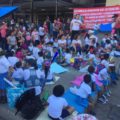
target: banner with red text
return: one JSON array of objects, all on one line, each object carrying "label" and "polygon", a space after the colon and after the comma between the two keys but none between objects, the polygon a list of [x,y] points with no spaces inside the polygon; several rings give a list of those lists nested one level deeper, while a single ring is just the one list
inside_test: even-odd
[{"label": "banner with red text", "polygon": [[112,22],[112,16],[115,14],[120,14],[120,6],[109,6],[107,7],[102,7],[88,8],[74,8],[74,13],[72,14],[79,14],[84,17],[84,23],[85,23],[87,28],[93,28],[93,27],[95,23],[99,24],[110,23]]}]

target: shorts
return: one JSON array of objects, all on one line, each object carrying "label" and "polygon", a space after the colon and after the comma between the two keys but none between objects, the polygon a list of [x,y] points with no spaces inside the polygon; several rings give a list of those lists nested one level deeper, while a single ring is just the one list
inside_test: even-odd
[{"label": "shorts", "polygon": [[102,88],[100,86],[96,85],[96,91],[98,92],[102,91]]},{"label": "shorts", "polygon": [[109,84],[109,80],[104,80],[100,81],[102,82],[104,86],[108,86]]},{"label": "shorts", "polygon": [[88,107],[89,103],[89,102],[87,98],[81,98],[79,95],[76,102],[80,105],[86,108]]},{"label": "shorts", "polygon": [[54,118],[49,115],[48,116],[50,119],[55,120],[61,120],[59,119],[61,118],[65,118],[71,114],[65,109],[62,110],[62,115],[60,117],[60,118],[56,118]]},{"label": "shorts", "polygon": [[4,74],[0,74],[0,90],[5,90],[8,86],[6,82],[5,83],[4,78],[8,77],[7,76],[7,73],[2,73]]}]

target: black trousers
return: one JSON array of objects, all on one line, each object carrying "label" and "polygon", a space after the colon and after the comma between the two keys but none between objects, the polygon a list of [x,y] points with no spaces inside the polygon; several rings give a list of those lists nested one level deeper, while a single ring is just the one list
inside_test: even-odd
[{"label": "black trousers", "polygon": [[72,32],[71,39],[72,41],[74,39],[75,35],[79,34],[80,32],[81,31],[77,31],[73,30]]}]

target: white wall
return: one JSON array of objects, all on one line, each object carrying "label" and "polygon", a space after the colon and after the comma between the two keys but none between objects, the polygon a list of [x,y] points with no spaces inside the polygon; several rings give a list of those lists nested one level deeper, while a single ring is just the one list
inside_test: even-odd
[{"label": "white wall", "polygon": [[106,6],[119,5],[120,5],[120,0],[106,0]]}]

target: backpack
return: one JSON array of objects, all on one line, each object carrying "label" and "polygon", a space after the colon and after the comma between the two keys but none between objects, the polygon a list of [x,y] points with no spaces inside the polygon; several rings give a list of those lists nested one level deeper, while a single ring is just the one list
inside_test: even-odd
[{"label": "backpack", "polygon": [[38,114],[39,113],[43,111],[44,110],[44,106],[42,100],[41,102],[40,96],[36,96],[35,94],[35,90],[34,88],[26,91],[16,100],[15,107],[17,111],[15,114],[16,116],[18,112],[21,112],[21,114],[23,118],[28,120],[31,119],[35,118]]}]

